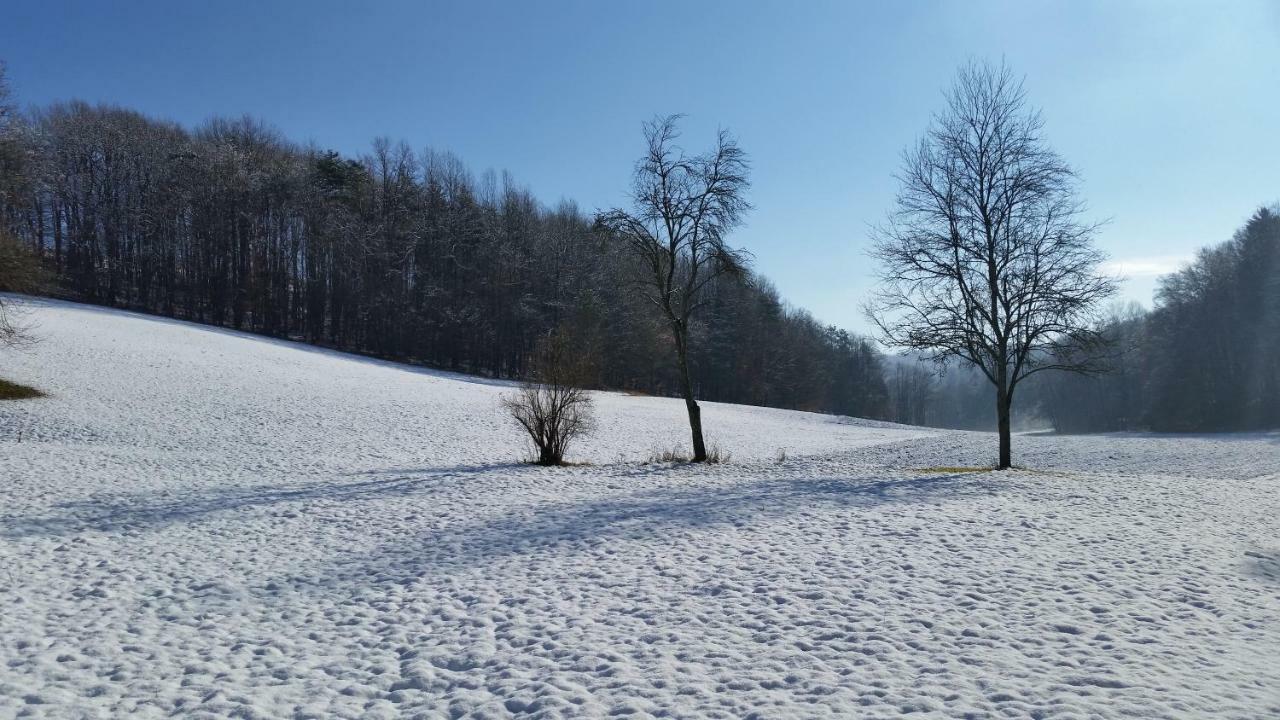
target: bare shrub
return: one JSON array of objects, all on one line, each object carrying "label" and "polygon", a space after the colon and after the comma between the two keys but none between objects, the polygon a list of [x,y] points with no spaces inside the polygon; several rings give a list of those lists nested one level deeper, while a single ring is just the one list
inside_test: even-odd
[{"label": "bare shrub", "polygon": [[592,364],[590,354],[575,348],[564,332],[557,332],[542,341],[531,359],[532,377],[513,394],[502,398],[502,405],[529,435],[537,450],[536,464],[549,466],[564,464],[564,455],[571,442],[590,433],[594,427],[593,402],[588,392],[581,387],[589,380]]}]

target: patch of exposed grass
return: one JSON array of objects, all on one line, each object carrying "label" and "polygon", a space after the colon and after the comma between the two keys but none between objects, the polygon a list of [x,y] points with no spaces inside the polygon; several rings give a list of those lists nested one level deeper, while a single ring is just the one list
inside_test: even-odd
[{"label": "patch of exposed grass", "polygon": [[707,452],[708,456],[706,462],[709,464],[721,464],[730,462],[732,456],[730,452],[726,450],[722,450],[718,445],[713,443]]},{"label": "patch of exposed grass", "polygon": [[[692,461],[692,457],[679,446],[669,449],[663,449],[659,448],[652,451],[649,457],[643,464],[688,463]],[[721,449],[718,445],[713,443],[707,450],[706,464],[719,464],[728,463],[731,459],[731,453]]]},{"label": "patch of exposed grass", "polygon": [[992,471],[994,468],[987,466],[978,467],[968,466],[936,466],[934,467],[916,468],[917,472],[946,474],[957,473],[976,473]]},{"label": "patch of exposed grass", "polygon": [[8,381],[0,377],[0,400],[18,400],[45,397],[45,393],[35,388]]},{"label": "patch of exposed grass", "polygon": [[676,463],[682,463],[689,462],[690,456],[684,452],[678,446],[670,449],[665,449],[657,448],[651,451],[650,455],[646,461],[646,464]]}]

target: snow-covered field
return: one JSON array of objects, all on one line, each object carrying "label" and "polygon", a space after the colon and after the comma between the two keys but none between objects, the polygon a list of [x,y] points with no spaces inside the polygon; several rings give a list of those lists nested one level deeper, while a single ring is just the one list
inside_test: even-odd
[{"label": "snow-covered field", "polygon": [[591,465],[551,470],[519,465],[520,438],[496,408],[504,383],[432,372],[129,313],[44,301],[34,310],[43,341],[27,352],[0,356],[0,376],[39,387],[52,397],[0,404],[0,717],[232,717],[296,718],[573,716],[764,717],[1240,717],[1280,717],[1280,435],[1016,437],[1015,457],[1031,469],[1000,474],[933,474],[920,468],[989,463],[995,446],[990,435],[920,429],[795,412],[706,403],[705,424],[733,461],[713,468],[642,464],[652,451],[685,441],[683,406],[674,400],[599,393],[600,432],[573,454]]}]

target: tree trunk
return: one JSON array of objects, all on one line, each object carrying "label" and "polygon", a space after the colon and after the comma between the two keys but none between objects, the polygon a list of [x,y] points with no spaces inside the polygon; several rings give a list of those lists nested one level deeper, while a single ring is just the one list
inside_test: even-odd
[{"label": "tree trunk", "polygon": [[693,449],[693,462],[704,462],[708,459],[703,436],[700,412],[700,407],[689,394],[686,398],[686,403],[691,429]]},{"label": "tree trunk", "polygon": [[1011,468],[1011,425],[1010,421],[1011,409],[1011,396],[1003,386],[997,386],[997,402],[999,445],[999,459],[997,469],[1003,470]]},{"label": "tree trunk", "polygon": [[56,274],[60,280],[63,273],[63,243],[61,209],[60,204],[55,200],[53,204],[52,212],[54,236],[55,268]]},{"label": "tree trunk", "polygon": [[700,408],[694,398],[688,363],[687,342],[683,328],[677,326],[673,328],[676,341],[681,389],[687,408],[692,436],[693,462],[705,462],[707,458],[701,423]]}]

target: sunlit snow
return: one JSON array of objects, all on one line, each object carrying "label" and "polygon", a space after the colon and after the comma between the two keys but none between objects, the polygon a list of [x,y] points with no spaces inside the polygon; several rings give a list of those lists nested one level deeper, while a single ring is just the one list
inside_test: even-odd
[{"label": "sunlit snow", "polygon": [[552,470],[516,464],[526,449],[497,404],[505,383],[434,372],[174,321],[51,301],[36,302],[39,344],[19,353],[5,352],[0,374],[49,392],[50,398],[0,404],[0,717],[229,717],[297,718],[574,716],[765,717],[997,716],[1028,717],[1264,717],[1280,715],[1280,435],[1015,437],[1015,461],[1029,469],[1003,473],[937,473],[922,468],[990,463],[996,449],[993,435],[921,429],[815,414],[706,403],[703,416],[711,439],[733,458],[709,468],[643,463],[655,451],[687,442],[681,401],[598,392],[599,432],[569,453],[588,464]]}]

